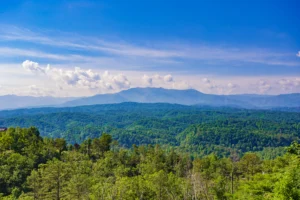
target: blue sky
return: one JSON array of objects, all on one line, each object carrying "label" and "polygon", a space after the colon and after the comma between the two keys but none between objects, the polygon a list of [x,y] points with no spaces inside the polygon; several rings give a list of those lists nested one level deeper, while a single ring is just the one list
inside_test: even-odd
[{"label": "blue sky", "polygon": [[0,80],[0,94],[71,96],[87,96],[99,93],[110,93],[133,87],[162,87],[180,89],[193,88],[207,93],[224,94],[250,93],[273,94],[300,92],[300,2],[296,0],[256,0],[250,1],[198,0],[132,1],[114,0],[110,1],[50,0],[13,0],[2,2],[0,9],[0,71],[3,76]]}]

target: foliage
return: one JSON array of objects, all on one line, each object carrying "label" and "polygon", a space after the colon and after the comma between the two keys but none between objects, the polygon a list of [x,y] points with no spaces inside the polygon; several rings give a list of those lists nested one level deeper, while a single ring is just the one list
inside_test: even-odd
[{"label": "foliage", "polygon": [[65,139],[52,139],[40,137],[37,128],[22,129],[18,128],[10,128],[5,132],[1,132],[0,139],[1,152],[0,157],[1,168],[0,175],[0,192],[3,199],[22,199],[26,200],[51,199],[135,199],[196,200],[205,199],[209,200],[218,199],[262,199],[295,200],[300,198],[300,161],[298,153],[299,144],[294,143],[289,147],[286,154],[271,160],[262,160],[257,154],[249,152],[240,157],[233,151],[229,157],[219,157],[214,154],[194,159],[188,154],[171,149],[165,148],[159,145],[144,145],[138,146],[134,145],[130,148],[125,148],[115,142],[110,135],[104,133],[98,138],[85,140],[82,144],[66,145]]},{"label": "foliage", "polygon": [[[219,156],[223,157],[227,157],[234,151],[241,155],[249,151],[258,153],[263,158],[273,158],[283,154],[282,148],[289,145],[293,141],[300,141],[300,113],[296,112],[271,111],[267,110],[250,110],[234,108],[218,107],[217,108],[207,107],[185,106],[173,104],[151,104],[123,103],[121,104],[99,105],[65,108],[44,108],[26,109],[7,111],[0,111],[0,126],[26,127],[35,126],[40,130],[41,136],[52,138],[64,138],[68,144],[79,144],[90,139],[98,138],[102,133],[108,133],[123,147],[129,148],[134,144],[139,145],[158,144],[162,145],[166,148],[175,148],[188,153],[195,157],[202,157],[214,153]],[[9,141],[9,137],[4,139]]]}]

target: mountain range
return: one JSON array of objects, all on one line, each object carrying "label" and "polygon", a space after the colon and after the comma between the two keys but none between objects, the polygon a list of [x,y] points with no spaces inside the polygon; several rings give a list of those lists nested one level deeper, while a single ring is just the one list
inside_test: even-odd
[{"label": "mountain range", "polygon": [[271,95],[252,95],[248,94],[240,95],[223,95],[205,94],[193,89],[181,90],[158,88],[130,88],[132,89],[125,90],[118,93],[110,94],[101,94],[89,97],[79,98],[65,98],[43,97],[16,96],[12,95],[0,96],[0,110],[30,107],[49,107],[53,106],[58,107],[69,107],[87,105],[106,104],[110,104],[127,102],[150,103],[167,103],[187,105],[197,105],[220,106],[224,106],[259,109],[260,108],[287,108],[300,107],[300,93],[291,94]]}]

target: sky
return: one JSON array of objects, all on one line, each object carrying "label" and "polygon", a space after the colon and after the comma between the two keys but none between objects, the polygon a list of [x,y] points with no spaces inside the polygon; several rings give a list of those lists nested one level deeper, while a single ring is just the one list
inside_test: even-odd
[{"label": "sky", "polygon": [[116,92],[135,87],[162,87],[172,89],[195,89],[205,93],[216,94],[268,94],[273,95],[289,93],[300,93],[300,0],[227,0],[112,0],[108,1],[76,0],[11,0],[1,2],[0,11],[0,96],[9,94],[39,96],[74,97]]}]

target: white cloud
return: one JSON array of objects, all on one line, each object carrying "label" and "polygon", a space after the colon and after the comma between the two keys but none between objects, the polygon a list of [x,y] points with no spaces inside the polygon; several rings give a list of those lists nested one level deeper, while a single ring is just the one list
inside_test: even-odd
[{"label": "white cloud", "polygon": [[285,79],[281,79],[278,81],[277,82],[282,90],[285,91],[292,91],[296,88],[300,87],[300,78],[292,79],[287,79],[283,78]]},{"label": "white cloud", "polygon": [[234,83],[231,83],[231,82],[227,84],[227,86],[226,91],[227,89],[227,94],[231,94],[236,91],[236,89],[240,88],[238,87],[240,86]]},{"label": "white cloud", "polygon": [[257,90],[258,90],[257,92],[261,94],[265,94],[271,90],[272,88],[272,87],[268,82],[264,80],[260,80],[256,85],[257,85]]},{"label": "white cloud", "polygon": [[26,70],[33,73],[45,73],[45,69],[41,68],[37,62],[29,61],[31,60],[27,60],[22,63],[22,67]]},{"label": "white cloud", "polygon": [[182,89],[180,90],[188,89],[192,89],[192,86],[188,83],[184,81],[180,81],[178,82],[173,82],[172,87],[174,89]]},{"label": "white cloud", "polygon": [[105,71],[103,76],[103,83],[107,89],[108,88],[119,90],[126,89],[130,88],[131,84],[131,83],[124,74],[111,75],[108,71]]},{"label": "white cloud", "polygon": [[207,78],[203,78],[202,81],[204,84],[204,86],[210,90],[217,88],[218,88],[218,86],[214,84],[211,80]]},{"label": "white cloud", "polygon": [[295,55],[298,57],[300,57],[300,51],[297,51],[299,52]]},{"label": "white cloud", "polygon": [[163,77],[165,82],[173,82],[174,81],[172,75],[169,74]]},{"label": "white cloud", "polygon": [[33,73],[42,72],[40,74],[45,76],[53,80],[57,83],[59,88],[62,89],[63,85],[68,86],[80,88],[84,88],[99,91],[103,90],[107,92],[110,90],[117,91],[123,89],[129,88],[131,84],[125,75],[121,74],[114,75],[110,75],[108,71],[105,71],[102,78],[100,74],[90,69],[86,70],[76,67],[72,70],[68,70],[60,68],[51,67],[49,64],[47,67],[40,67],[38,63],[31,61],[27,60],[22,63],[23,68]]},{"label": "white cloud", "polygon": [[231,94],[236,91],[239,87],[239,85],[235,83],[230,82],[228,83],[218,83],[214,80],[213,80],[206,78],[202,78],[201,89],[202,87],[203,92],[217,94]]},{"label": "white cloud", "polygon": [[144,75],[142,79],[143,84],[147,86],[152,86],[153,81],[152,77],[148,76],[149,75]]},{"label": "white cloud", "polygon": [[171,74],[163,75],[156,74],[152,76],[146,75],[145,74],[142,78],[142,81],[143,85],[149,87],[163,87],[173,89],[190,89],[191,87],[187,82],[180,80],[179,81],[174,79],[174,78]]},{"label": "white cloud", "polygon": [[294,85],[291,83],[293,82],[287,79],[282,79],[278,81],[278,84],[283,88],[281,89],[288,90],[289,90],[292,85]]},{"label": "white cloud", "polygon": [[79,67],[75,67],[74,70],[66,70],[55,68],[51,68],[49,64],[45,70],[45,71],[48,76],[57,81],[60,81],[66,84],[74,86],[78,86],[90,88],[95,88],[100,80],[100,75],[97,73],[95,73],[91,70],[83,70]]},{"label": "white cloud", "polygon": [[300,78],[296,78],[294,84],[297,88],[298,87],[300,86]]},{"label": "white cloud", "polygon": [[235,84],[229,83],[226,85],[230,88],[235,88],[237,86]]},{"label": "white cloud", "polygon": [[203,77],[202,82],[208,84],[206,83],[210,83],[210,80],[208,78],[204,78]]}]

